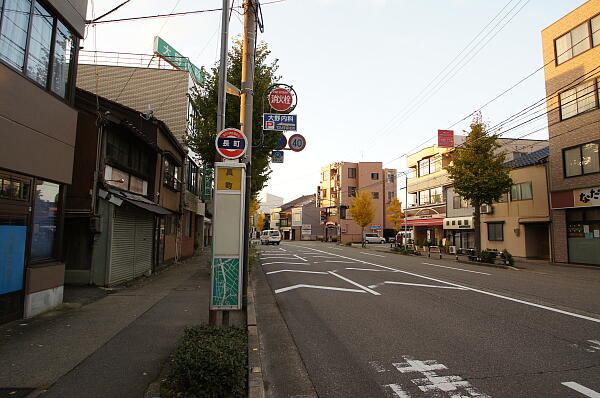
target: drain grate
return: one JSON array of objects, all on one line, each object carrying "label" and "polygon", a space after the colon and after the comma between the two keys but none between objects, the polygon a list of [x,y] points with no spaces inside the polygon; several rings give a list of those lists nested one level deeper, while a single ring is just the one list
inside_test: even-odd
[{"label": "drain grate", "polygon": [[0,398],[24,398],[36,389],[32,388],[0,388]]}]

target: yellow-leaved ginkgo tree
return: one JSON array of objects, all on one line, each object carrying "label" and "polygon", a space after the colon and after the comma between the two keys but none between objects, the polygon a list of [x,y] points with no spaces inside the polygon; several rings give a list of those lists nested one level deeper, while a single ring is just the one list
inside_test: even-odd
[{"label": "yellow-leaved ginkgo tree", "polygon": [[373,221],[375,214],[375,206],[374,206],[371,193],[367,191],[359,191],[356,196],[352,201],[349,208],[349,212],[353,220],[361,227],[362,245],[365,246],[364,228]]}]

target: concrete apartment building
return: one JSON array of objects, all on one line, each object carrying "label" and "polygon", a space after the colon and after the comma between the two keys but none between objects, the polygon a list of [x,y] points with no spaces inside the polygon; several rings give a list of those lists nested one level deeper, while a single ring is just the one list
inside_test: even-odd
[{"label": "concrete apartment building", "polygon": [[315,195],[310,194],[299,197],[276,208],[278,215],[274,217],[278,220],[278,224],[272,229],[279,229],[282,235],[282,239],[287,240],[315,240],[317,235],[320,235],[321,231],[319,219],[320,217],[319,210],[316,206],[315,201]]},{"label": "concrete apartment building", "polygon": [[[440,147],[433,145],[408,156],[407,163],[409,170],[406,181],[409,206],[406,209],[406,220],[403,229],[413,229],[413,238],[419,242],[428,241],[437,245],[445,238],[450,239],[452,245],[465,249],[474,247],[474,232],[472,220],[473,208],[453,192],[446,168],[450,164],[453,148]],[[499,138],[500,147],[498,151],[505,151],[507,162],[544,147],[548,145],[546,140],[532,140]],[[461,145],[465,140],[466,136],[454,136],[455,145]]]},{"label": "concrete apartment building", "polygon": [[71,183],[76,132],[77,113],[73,106],[79,43],[84,34],[87,0],[0,0],[0,82],[0,168],[0,323],[24,317],[32,317],[62,303],[64,278],[63,241],[64,203],[67,186]]},{"label": "concrete apartment building", "polygon": [[382,237],[385,229],[391,229],[391,225],[387,219],[387,210],[392,198],[397,196],[397,169],[384,169],[381,162],[336,162],[321,168],[321,175],[317,195],[318,205],[323,213],[324,222],[322,234],[325,240],[335,240],[343,242],[361,242],[363,239],[361,235],[361,228],[351,219],[348,209],[357,192],[365,190],[371,193],[376,210],[373,222],[365,228],[365,232],[376,232]]},{"label": "concrete apartment building", "polygon": [[542,31],[542,42],[544,59],[549,132],[550,162],[550,189],[552,217],[553,262],[572,263],[600,265],[600,112],[599,108],[600,86],[600,73],[598,69],[600,58],[600,0],[590,0]]},{"label": "concrete apartment building", "polygon": [[[185,146],[185,140],[188,135],[193,133],[193,118],[194,112],[189,94],[195,82],[190,71],[176,69],[156,55],[107,53],[107,52],[84,52],[78,69],[77,86],[111,100],[163,121],[181,144]],[[183,192],[183,211],[177,225],[180,241],[176,258],[184,258],[193,255],[194,251],[208,241],[204,236],[210,233],[211,219],[206,214],[206,202],[210,197],[210,192],[203,192],[208,184],[204,180],[204,173],[191,151],[187,157],[184,167],[176,178],[182,183],[181,188]]]}]

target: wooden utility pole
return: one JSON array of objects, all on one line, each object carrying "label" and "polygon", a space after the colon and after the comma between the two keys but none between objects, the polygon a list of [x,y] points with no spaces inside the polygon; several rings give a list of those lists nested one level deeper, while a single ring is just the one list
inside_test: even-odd
[{"label": "wooden utility pole", "polygon": [[245,198],[244,233],[243,276],[243,310],[247,311],[247,300],[249,261],[249,242],[250,227],[249,214],[251,195],[252,140],[253,106],[253,95],[255,60],[255,45],[256,41],[258,0],[244,0],[244,35],[242,57],[241,100],[240,109],[240,129],[246,136],[248,143],[248,147],[246,153],[246,193]]}]

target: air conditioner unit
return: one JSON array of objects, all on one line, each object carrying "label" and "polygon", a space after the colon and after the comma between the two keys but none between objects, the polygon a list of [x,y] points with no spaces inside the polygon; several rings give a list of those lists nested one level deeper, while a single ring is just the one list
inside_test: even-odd
[{"label": "air conditioner unit", "polygon": [[452,254],[456,254],[456,246],[449,246],[449,253]]},{"label": "air conditioner unit", "polygon": [[486,204],[482,205],[481,204],[480,210],[481,214],[492,214],[493,212],[493,206]]}]

